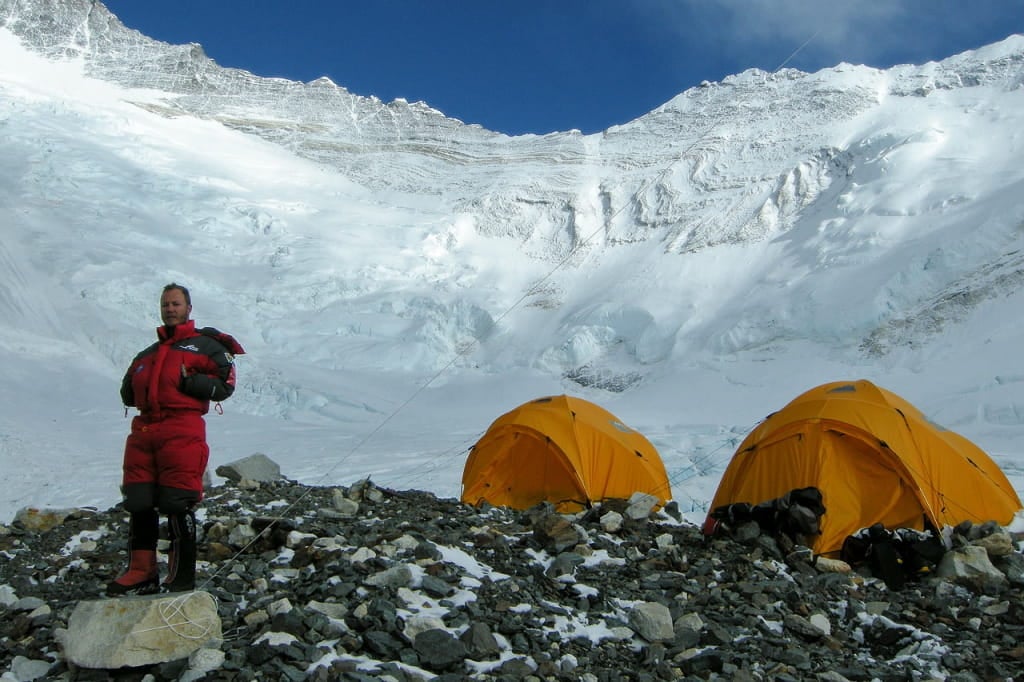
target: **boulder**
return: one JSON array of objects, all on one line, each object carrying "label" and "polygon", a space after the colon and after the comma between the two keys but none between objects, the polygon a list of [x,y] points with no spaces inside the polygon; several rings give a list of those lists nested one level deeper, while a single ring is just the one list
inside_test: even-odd
[{"label": "boulder", "polygon": [[187,658],[199,648],[218,648],[221,640],[221,622],[214,598],[207,592],[197,591],[188,593],[121,598],[79,602],[69,618],[67,630],[63,634],[63,645],[67,659],[78,667],[94,669],[113,669],[162,663]]},{"label": "boulder", "polygon": [[221,466],[217,467],[216,474],[236,483],[243,481],[252,481],[266,483],[277,481],[282,478],[279,465],[264,454],[256,453],[249,456]]}]

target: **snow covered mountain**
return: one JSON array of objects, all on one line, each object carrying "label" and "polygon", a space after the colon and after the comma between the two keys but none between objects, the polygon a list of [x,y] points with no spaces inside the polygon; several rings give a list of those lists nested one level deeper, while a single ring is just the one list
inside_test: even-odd
[{"label": "snow covered mountain", "polygon": [[[0,345],[4,360],[0,446],[7,514],[25,504],[111,504],[115,499],[124,422],[115,385],[132,355],[151,340],[160,286],[174,279],[192,288],[197,321],[230,330],[246,347],[239,391],[210,428],[215,464],[262,450],[282,462],[287,475],[311,483],[372,477],[380,484],[457,496],[464,452],[497,415],[537,395],[567,391],[599,402],[652,439],[665,459],[682,507],[701,511],[735,445],[756,421],[811,386],[838,379],[871,378],[988,450],[1024,492],[1024,374],[1020,362],[1024,292],[1024,36],[934,63],[881,70],[844,64],[812,74],[752,70],[686,91],[639,119],[591,136],[575,132],[509,137],[446,117],[426,104],[361,97],[325,79],[302,84],[219,67],[196,45],[167,45],[125,28],[101,3],[88,0],[0,0]],[[75,480],[53,480],[48,472],[72,465]]]}]

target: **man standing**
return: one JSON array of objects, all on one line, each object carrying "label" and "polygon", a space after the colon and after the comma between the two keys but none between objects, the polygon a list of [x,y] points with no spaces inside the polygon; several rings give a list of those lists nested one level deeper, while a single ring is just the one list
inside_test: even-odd
[{"label": "man standing", "polygon": [[[136,355],[123,379],[120,391],[124,406],[138,408],[125,444],[122,488],[125,510],[129,512],[129,568],[107,586],[107,595],[144,594],[159,591],[177,592],[195,589],[196,544],[195,508],[203,496],[203,477],[209,457],[204,417],[211,401],[219,402],[233,395],[236,379],[234,357],[245,352],[233,337],[210,327],[197,330],[190,316],[192,308],[189,290],[173,282],[164,287],[160,301],[162,326],[157,329],[158,341]],[[168,574],[160,585],[156,556],[160,513],[168,516]]]}]

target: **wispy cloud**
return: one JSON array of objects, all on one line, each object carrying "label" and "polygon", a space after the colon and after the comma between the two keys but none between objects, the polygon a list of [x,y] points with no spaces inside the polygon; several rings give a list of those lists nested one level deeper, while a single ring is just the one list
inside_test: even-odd
[{"label": "wispy cloud", "polygon": [[959,45],[977,34],[975,45],[979,46],[1024,30],[1024,0],[977,0],[967,3],[957,0],[854,0],[840,3],[820,2],[813,0],[665,0],[644,6],[659,31],[670,30],[692,50],[698,46],[707,53],[709,61],[723,61],[744,68],[755,66],[771,71],[793,56],[790,65],[800,68],[819,68],[841,62],[862,63],[882,68],[903,62],[917,62],[949,56],[953,35]]},{"label": "wispy cloud", "polygon": [[798,47],[807,43],[807,48],[818,52],[831,52],[836,56],[864,53],[877,48],[879,42],[894,38],[890,27],[903,23],[906,15],[906,6],[899,2],[862,2],[822,3],[803,0],[718,0],[712,4],[717,5],[726,23],[722,27],[738,45],[753,45],[758,50],[770,43],[776,43],[783,47]]}]

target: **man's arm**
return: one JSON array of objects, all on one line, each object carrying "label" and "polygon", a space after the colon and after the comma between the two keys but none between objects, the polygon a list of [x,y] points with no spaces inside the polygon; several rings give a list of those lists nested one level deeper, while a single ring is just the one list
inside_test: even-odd
[{"label": "man's arm", "polygon": [[218,344],[219,349],[208,356],[216,366],[215,372],[211,374],[201,373],[189,374],[187,368],[182,364],[182,373],[181,392],[196,398],[218,402],[229,398],[234,392],[236,374],[233,355]]},{"label": "man's arm", "polygon": [[132,372],[130,367],[123,378],[120,389],[120,393],[123,404],[127,407],[131,407],[135,406],[134,392],[132,385]]}]

